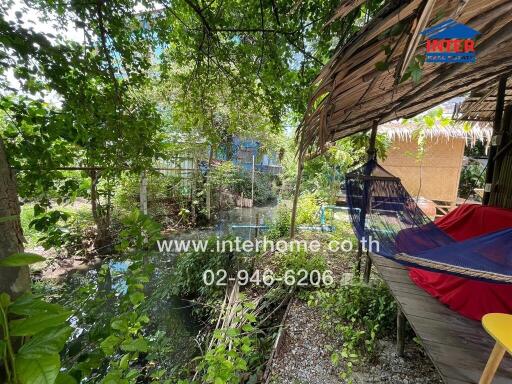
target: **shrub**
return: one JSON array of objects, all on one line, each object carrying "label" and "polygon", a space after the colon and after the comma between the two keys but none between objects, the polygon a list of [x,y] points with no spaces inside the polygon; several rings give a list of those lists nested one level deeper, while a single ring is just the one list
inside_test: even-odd
[{"label": "shrub", "polygon": [[298,201],[297,212],[297,217],[296,221],[297,225],[304,224],[317,224],[319,221],[318,213],[319,215],[320,205],[315,194],[308,193],[300,196]]},{"label": "shrub", "polygon": [[280,205],[277,209],[274,219],[269,224],[269,228],[265,235],[272,240],[276,240],[284,237],[289,235],[290,230],[291,218],[291,213],[289,209],[284,205]]},{"label": "shrub", "polygon": [[474,160],[470,160],[462,169],[461,174],[459,185],[459,195],[464,198],[471,197],[474,193],[474,188],[482,188],[484,184],[484,180],[485,176],[483,173],[483,167],[479,162]]},{"label": "shrub", "polygon": [[333,289],[318,290],[310,294],[307,304],[320,308],[322,315],[322,326],[326,332],[335,337],[342,336],[342,345],[341,350],[331,347],[332,351],[331,359],[334,365],[338,365],[343,360],[345,364],[345,369],[342,373],[342,378],[347,378],[351,374],[353,365],[363,360],[374,356],[377,339],[394,331],[395,327],[396,303],[385,285],[381,282],[374,285],[358,283],[343,286]]}]

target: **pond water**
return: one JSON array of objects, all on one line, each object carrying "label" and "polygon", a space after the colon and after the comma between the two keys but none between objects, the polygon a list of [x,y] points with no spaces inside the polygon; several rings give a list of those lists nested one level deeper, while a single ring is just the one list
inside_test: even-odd
[{"label": "pond water", "polygon": [[[162,355],[168,364],[166,370],[177,368],[188,362],[198,352],[196,338],[202,326],[193,314],[194,304],[182,298],[161,294],[169,280],[176,257],[176,253],[155,253],[150,258],[151,262],[155,267],[155,271],[150,282],[147,286],[147,296],[151,303],[150,315],[152,322],[153,332],[156,336],[153,345],[162,345]],[[248,228],[239,228],[233,229],[231,225],[250,224],[255,224],[257,219],[262,223],[267,223],[274,217],[275,207],[237,208],[220,213],[211,227],[182,231],[169,235],[168,238],[178,240],[194,240],[205,239],[213,235],[220,236],[231,234],[247,239],[254,235],[254,229]],[[110,260],[108,264],[111,278],[111,289],[121,292],[126,290],[124,275],[130,264],[130,260],[118,261]],[[95,281],[98,277],[98,270],[92,270],[81,276],[72,275],[65,283],[67,292],[76,288]]]}]

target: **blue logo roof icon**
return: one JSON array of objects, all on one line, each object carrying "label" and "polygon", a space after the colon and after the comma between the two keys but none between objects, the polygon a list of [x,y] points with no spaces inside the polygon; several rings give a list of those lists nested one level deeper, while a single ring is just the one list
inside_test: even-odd
[{"label": "blue logo roof icon", "polygon": [[452,19],[447,20],[421,32],[425,36],[430,39],[473,39],[476,35],[480,34],[480,32],[469,27]]}]

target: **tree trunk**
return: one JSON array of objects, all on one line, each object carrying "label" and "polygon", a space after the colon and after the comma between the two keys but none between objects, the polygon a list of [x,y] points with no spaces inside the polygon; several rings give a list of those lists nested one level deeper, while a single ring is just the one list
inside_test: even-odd
[{"label": "tree trunk", "polygon": [[[15,253],[23,252],[23,243],[24,239],[20,221],[20,210],[16,188],[16,183],[14,171],[9,168],[5,151],[2,140],[0,138],[0,260]],[[4,292],[8,294],[12,297],[16,297],[30,289],[30,275],[28,267],[0,267],[0,292]]]}]

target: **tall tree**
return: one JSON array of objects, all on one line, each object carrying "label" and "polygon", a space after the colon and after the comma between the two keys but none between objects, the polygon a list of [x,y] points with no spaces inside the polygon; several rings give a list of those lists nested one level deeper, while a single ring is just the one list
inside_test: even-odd
[{"label": "tall tree", "polygon": [[[16,184],[14,172],[9,168],[2,140],[0,138],[0,260],[17,253],[23,252],[23,237],[20,220],[20,210],[16,188]],[[0,292],[6,292],[12,297],[16,297],[30,288],[30,282],[29,269],[26,267],[0,267]]]}]

